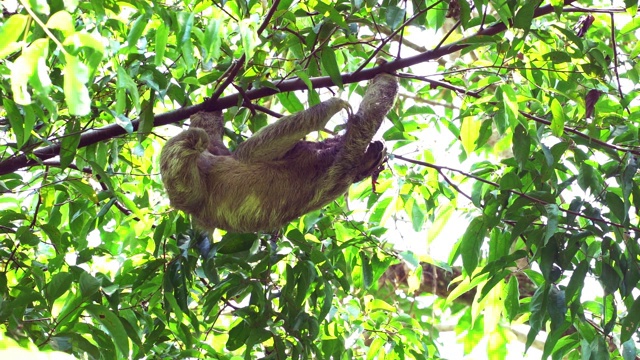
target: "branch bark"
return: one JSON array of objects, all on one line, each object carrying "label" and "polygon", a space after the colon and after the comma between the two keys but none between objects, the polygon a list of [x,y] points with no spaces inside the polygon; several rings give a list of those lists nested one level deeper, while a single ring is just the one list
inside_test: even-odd
[{"label": "branch bark", "polygon": [[[392,72],[421,63],[437,59],[441,57],[461,50],[473,43],[468,40],[482,36],[492,36],[506,30],[507,26],[503,23],[498,23],[481,30],[471,36],[454,43],[436,48],[415,56],[396,60],[378,66],[342,76],[343,85],[371,79],[380,72]],[[241,95],[237,93],[218,99],[213,105],[205,102],[161,114],[154,117],[154,127],[161,126],[181,121],[200,111],[206,110],[211,111],[226,109],[238,104],[243,99]],[[0,176],[11,173],[22,168],[37,165],[43,161],[59,155],[61,144],[54,144],[34,151],[29,154],[22,154],[12,157],[0,162]],[[276,89],[266,87],[249,91],[244,94],[244,99],[251,100],[262,98],[281,92],[288,92],[307,89],[307,85],[300,78],[295,78],[275,83]],[[126,130],[117,124],[113,124],[97,129],[91,130],[81,135],[78,148],[84,147],[122,135],[126,134]],[[329,76],[310,79],[314,89],[335,86]],[[552,13],[554,9],[550,4],[536,9],[533,19]],[[132,122],[134,131],[138,131],[139,119]],[[576,0],[564,0],[564,6],[570,5]]]},{"label": "branch bark", "polygon": [[[415,292],[416,295],[424,293],[430,293],[442,298],[447,298],[452,291],[457,287],[457,283],[451,283],[452,280],[460,276],[462,272],[461,267],[453,267],[451,272],[428,263],[422,262],[422,281],[419,287]],[[406,289],[408,286],[407,280],[409,269],[405,263],[400,263],[389,267],[379,280],[379,286],[392,286],[395,288],[402,288]],[[533,296],[537,287],[523,272],[514,272],[512,276],[517,277],[519,290],[521,299]],[[458,297],[454,301],[471,306],[476,296],[476,289],[474,288]]]}]

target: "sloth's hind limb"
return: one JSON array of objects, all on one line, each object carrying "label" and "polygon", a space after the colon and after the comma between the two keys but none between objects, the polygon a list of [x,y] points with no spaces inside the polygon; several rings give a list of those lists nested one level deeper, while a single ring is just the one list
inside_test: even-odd
[{"label": "sloth's hind limb", "polygon": [[[393,105],[398,89],[398,85],[396,77],[390,74],[382,73],[373,78],[367,88],[357,113],[350,118],[347,127],[343,140],[343,145],[336,157],[334,163],[329,170],[326,179],[323,183],[332,187],[338,184],[337,188],[345,184],[349,184],[370,175],[380,163],[384,155],[384,146],[379,142],[371,143],[372,138],[378,130],[387,114]],[[324,189],[330,192],[333,188]]]},{"label": "sloth's hind limb", "polygon": [[337,98],[332,98],[306,110],[284,117],[260,130],[247,140],[238,146],[235,154],[240,161],[247,162],[256,162],[274,160],[280,159],[302,139],[308,134],[314,131],[322,130],[333,115],[344,109],[351,113],[351,108],[348,102]]}]

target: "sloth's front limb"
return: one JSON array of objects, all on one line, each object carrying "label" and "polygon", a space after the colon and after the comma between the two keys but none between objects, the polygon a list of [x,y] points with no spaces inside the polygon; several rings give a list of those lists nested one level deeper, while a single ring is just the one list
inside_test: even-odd
[{"label": "sloth's front limb", "polygon": [[292,149],[295,144],[311,132],[323,129],[332,116],[344,109],[351,113],[351,108],[348,102],[337,98],[332,98],[308,109],[292,115],[286,116],[271,124],[263,128],[237,147],[235,154],[240,161],[247,162],[252,162],[274,160],[279,159]]}]

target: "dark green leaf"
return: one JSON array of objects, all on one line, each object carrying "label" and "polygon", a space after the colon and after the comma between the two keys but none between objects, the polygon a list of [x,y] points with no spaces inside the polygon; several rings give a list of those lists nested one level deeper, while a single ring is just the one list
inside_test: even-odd
[{"label": "dark green leaf", "polygon": [[603,262],[602,265],[602,272],[599,278],[601,284],[602,284],[606,294],[612,294],[618,289],[621,279],[618,273],[610,264]]},{"label": "dark green leaf", "polygon": [[513,21],[514,27],[523,29],[527,31],[529,30],[533,17],[536,8],[539,6],[540,2],[539,0],[532,0],[530,1],[526,1],[516,14]]},{"label": "dark green leaf", "polygon": [[484,218],[481,216],[473,219],[467,228],[462,238],[460,245],[460,253],[462,257],[464,270],[467,274],[471,275],[477,266],[480,258],[480,250],[484,240],[487,230],[485,224]]},{"label": "dark green leaf", "polygon": [[578,299],[584,284],[585,277],[588,270],[588,262],[583,260],[578,265],[575,269],[567,286],[565,291],[567,303],[571,303],[574,299]]},{"label": "dark green leaf", "polygon": [[550,317],[551,321],[551,325],[552,331],[560,327],[564,322],[567,309],[564,291],[557,289],[554,285],[551,289],[549,293],[548,310]]},{"label": "dark green leaf", "polygon": [[520,180],[520,179],[515,172],[509,172],[504,175],[500,180],[500,189],[503,190],[520,189],[522,188],[522,184]]},{"label": "dark green leaf", "polygon": [[321,63],[324,70],[329,76],[335,85],[341,88],[343,87],[342,79],[339,67],[334,50],[329,47],[324,47],[321,53]]},{"label": "dark green leaf", "polygon": [[97,293],[100,288],[100,282],[94,277],[88,273],[83,271],[80,275],[79,283],[81,292],[84,297],[89,297]]},{"label": "dark green leaf", "polygon": [[625,205],[618,195],[614,193],[609,191],[606,195],[607,204],[609,208],[616,218],[615,220],[622,223],[626,222],[627,218],[627,213],[625,207]]},{"label": "dark green leaf", "polygon": [[418,232],[422,230],[425,220],[425,215],[422,209],[418,203],[414,201],[412,204],[411,209],[411,219],[414,231]]},{"label": "dark green leaf", "polygon": [[362,267],[363,284],[365,288],[366,289],[370,288],[373,282],[373,273],[371,263],[369,258],[364,252],[360,252],[360,256]]},{"label": "dark green leaf", "polygon": [[42,240],[40,238],[33,233],[30,227],[26,226],[20,226],[16,232],[16,239],[18,239],[22,245],[35,246]]},{"label": "dark green leaf", "polygon": [[59,272],[53,276],[51,280],[47,285],[45,290],[46,298],[50,306],[52,306],[54,301],[61,296],[70,289],[74,278],[72,274],[65,272]]},{"label": "dark green leaf", "polygon": [[530,318],[530,329],[528,333],[525,349],[528,349],[532,344],[547,318],[546,316],[547,312],[547,303],[548,295],[550,288],[548,284],[537,289],[532,298],[530,304],[530,309],[531,313]]},{"label": "dark green leaf", "polygon": [[546,204],[545,207],[547,219],[545,230],[545,235],[543,241],[545,245],[551,237],[556,233],[559,221],[560,214],[559,207],[555,204]]},{"label": "dark green leaf", "polygon": [[121,358],[125,358],[129,356],[129,344],[126,332],[119,318],[111,311],[101,305],[94,304],[86,306],[85,310],[92,316],[95,321],[102,325],[106,330],[115,344]]},{"label": "dark green leaf", "polygon": [[528,134],[526,130],[523,126],[519,124],[514,130],[512,150],[513,150],[514,156],[520,167],[522,169],[528,161],[529,157],[530,147],[530,143],[531,141]]},{"label": "dark green leaf", "polygon": [[403,23],[406,15],[404,9],[398,7],[390,4],[387,8],[386,18],[386,22],[389,27],[393,30],[397,29],[399,25]]},{"label": "dark green leaf", "polygon": [[571,57],[565,52],[561,51],[553,51],[542,55],[543,59],[550,61],[555,64],[567,63],[572,61]]},{"label": "dark green leaf", "polygon": [[622,353],[621,351],[624,360],[635,360],[637,355],[636,342],[632,339],[630,339],[622,343]]},{"label": "dark green leaf", "polygon": [[519,301],[520,294],[518,286],[518,281],[516,276],[510,276],[507,286],[507,293],[504,301],[507,319],[510,321],[514,320],[519,311],[520,306]]},{"label": "dark green leaf", "polygon": [[132,48],[136,46],[138,41],[142,35],[143,32],[148,24],[149,24],[150,14],[146,13],[142,13],[144,14],[139,15],[130,28],[127,38],[127,42],[128,46]]}]

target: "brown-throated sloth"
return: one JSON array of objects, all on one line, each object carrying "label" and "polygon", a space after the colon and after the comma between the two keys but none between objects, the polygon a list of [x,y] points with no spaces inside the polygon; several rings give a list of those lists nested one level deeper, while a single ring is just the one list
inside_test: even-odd
[{"label": "brown-throated sloth", "polygon": [[342,109],[350,110],[349,104],[344,100],[332,98],[304,111],[284,117],[260,130],[238,146],[232,154],[222,143],[223,121],[221,113],[198,113],[192,116],[190,128],[170,139],[162,150],[160,163],[162,179],[172,206],[192,215],[198,225],[209,230],[218,228],[233,232],[247,232],[274,230],[308,212],[322,207],[346,192],[351,184],[370,176],[380,164],[384,155],[382,142],[370,142],[393,104],[398,88],[396,77],[389,74],[379,74],[369,84],[358,111],[349,117],[345,134],[319,142],[311,142],[302,140],[308,133],[323,129],[331,117]]}]

